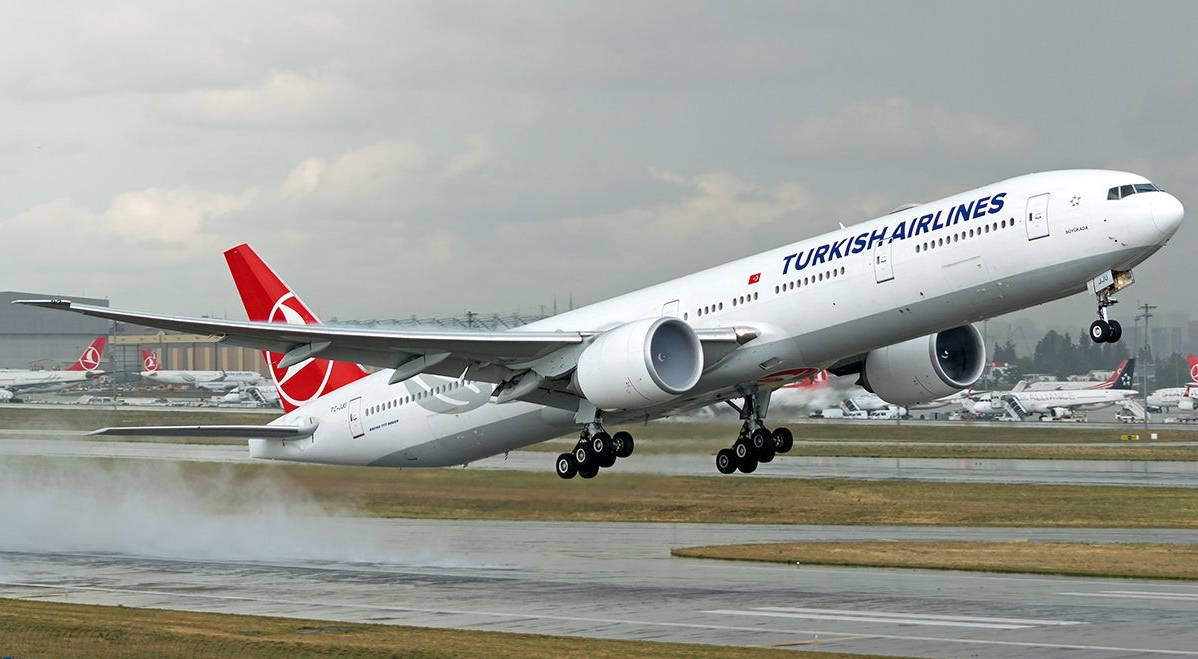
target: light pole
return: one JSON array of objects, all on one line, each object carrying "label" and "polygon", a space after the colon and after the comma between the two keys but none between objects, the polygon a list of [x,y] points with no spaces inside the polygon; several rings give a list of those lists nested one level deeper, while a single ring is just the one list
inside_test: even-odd
[{"label": "light pole", "polygon": [[1143,312],[1135,317],[1136,322],[1143,318],[1144,323],[1144,348],[1143,350],[1144,364],[1141,370],[1142,376],[1142,391],[1144,411],[1144,420],[1145,432],[1147,432],[1149,420],[1149,413],[1147,407],[1147,397],[1148,367],[1155,366],[1151,351],[1150,340],[1150,328],[1149,319],[1154,315],[1150,312],[1159,306],[1145,303],[1136,307]]}]

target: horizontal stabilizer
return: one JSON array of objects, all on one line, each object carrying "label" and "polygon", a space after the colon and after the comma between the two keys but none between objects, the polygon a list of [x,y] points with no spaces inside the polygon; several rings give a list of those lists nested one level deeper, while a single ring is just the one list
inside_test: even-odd
[{"label": "horizontal stabilizer", "polygon": [[300,439],[311,436],[319,424],[312,423],[303,425],[213,425],[167,426],[112,427],[99,429],[88,434],[93,435],[154,436],[216,438]]}]

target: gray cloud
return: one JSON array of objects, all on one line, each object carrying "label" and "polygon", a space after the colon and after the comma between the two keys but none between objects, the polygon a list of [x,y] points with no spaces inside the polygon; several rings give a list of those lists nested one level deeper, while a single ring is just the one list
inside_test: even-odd
[{"label": "gray cloud", "polygon": [[[1187,33],[1198,8],[1153,2],[1133,12],[1115,3],[1017,4],[903,3],[461,3],[437,1],[396,3],[46,3],[0,8],[0,174],[8,184],[0,205],[0,228],[6,243],[23,246],[0,265],[6,288],[108,295],[119,305],[187,312],[240,313],[218,252],[242,241],[252,242],[324,316],[359,317],[525,309],[573,293],[579,301],[594,300],[866,218],[902,203],[925,200],[1023,172],[1064,167],[1114,167],[1142,172],[1189,201],[1188,183],[1198,177],[1196,47]],[[1198,234],[1187,225],[1167,250],[1141,268],[1131,294],[1188,311],[1182,287],[1169,286],[1198,243]],[[1093,312],[1081,296],[1037,311],[1037,319],[1079,328]]]}]

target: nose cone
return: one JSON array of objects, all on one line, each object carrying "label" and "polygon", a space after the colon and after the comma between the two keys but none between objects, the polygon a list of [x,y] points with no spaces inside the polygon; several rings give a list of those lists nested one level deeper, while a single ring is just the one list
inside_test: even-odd
[{"label": "nose cone", "polygon": [[1177,198],[1167,193],[1162,193],[1154,196],[1151,206],[1154,223],[1158,230],[1163,233],[1166,239],[1172,236],[1178,229],[1184,214],[1184,207]]}]

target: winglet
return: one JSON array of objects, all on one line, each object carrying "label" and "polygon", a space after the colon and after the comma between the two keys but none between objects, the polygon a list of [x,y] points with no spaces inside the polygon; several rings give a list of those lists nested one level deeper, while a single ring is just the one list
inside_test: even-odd
[{"label": "winglet", "polygon": [[19,304],[53,309],[68,310],[71,308],[72,301],[55,298],[53,299],[35,299],[13,300],[10,304]]}]

